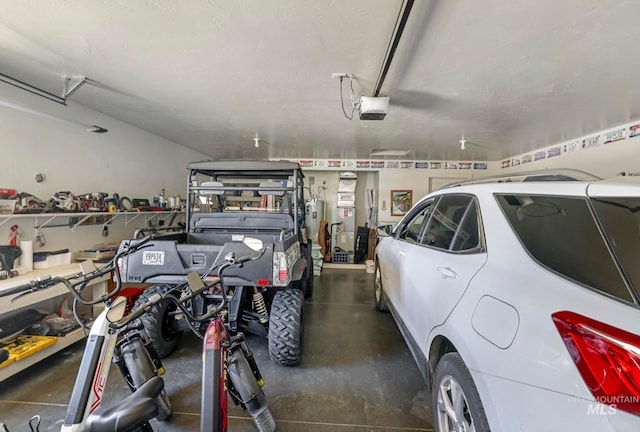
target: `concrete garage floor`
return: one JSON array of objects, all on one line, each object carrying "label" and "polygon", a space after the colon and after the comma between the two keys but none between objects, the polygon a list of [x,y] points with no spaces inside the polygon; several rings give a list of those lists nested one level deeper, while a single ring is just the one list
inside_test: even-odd
[{"label": "concrete garage floor", "polygon": [[[329,268],[315,278],[314,296],[305,304],[306,322],[303,360],[298,367],[282,367],[270,362],[266,340],[253,336],[248,338],[266,382],[264,389],[279,431],[354,432],[433,431],[426,388],[411,356],[390,314],[377,312],[373,307],[372,276],[364,271]],[[42,417],[41,431],[60,430],[84,345],[80,342],[0,384],[0,419],[14,432],[29,430],[27,420],[36,413]],[[163,361],[167,372],[164,377],[173,407],[173,414],[167,423],[153,423],[157,431],[197,431],[199,427],[201,351],[199,338],[186,333],[178,350]],[[115,367],[111,371],[105,397],[106,403],[121,398],[129,392]],[[245,412],[230,404],[230,431],[254,431],[253,423]]]}]

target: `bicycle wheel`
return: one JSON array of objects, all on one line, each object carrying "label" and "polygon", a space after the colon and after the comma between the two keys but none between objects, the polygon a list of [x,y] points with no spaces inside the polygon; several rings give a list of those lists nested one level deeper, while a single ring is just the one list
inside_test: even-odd
[{"label": "bicycle wheel", "polygon": [[266,397],[251,368],[242,350],[239,348],[230,350],[228,357],[227,375],[230,381],[229,389],[229,393],[250,415],[256,427],[259,432],[274,432],[276,429],[275,421],[267,405]]},{"label": "bicycle wheel", "polygon": [[[134,391],[151,378],[158,375],[158,373],[140,335],[129,336],[121,342],[119,347],[120,355],[124,361],[126,371],[122,371],[129,385]],[[171,413],[171,405],[166,388],[164,388],[156,399],[158,409],[158,413],[155,419],[159,421],[164,421],[168,419]]]}]

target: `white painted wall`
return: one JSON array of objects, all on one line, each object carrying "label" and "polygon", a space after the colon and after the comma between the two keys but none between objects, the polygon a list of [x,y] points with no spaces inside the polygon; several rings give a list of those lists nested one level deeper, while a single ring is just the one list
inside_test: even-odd
[{"label": "white painted wall", "polygon": [[[75,193],[104,192],[132,198],[153,198],[165,187],[167,196],[180,194],[184,197],[186,186],[186,166],[189,162],[206,159],[204,155],[72,102],[66,107],[5,84],[0,84],[0,99],[18,103],[49,115],[91,125],[96,124],[108,129],[109,133],[97,134],[88,132],[79,126],[17,110],[0,105],[0,188],[11,188],[30,193],[46,201],[55,192],[68,190]],[[44,251],[63,248],[80,249],[102,242],[116,242],[131,235],[136,228],[145,224],[144,217],[125,226],[123,217],[110,226],[110,236],[102,237],[102,227],[79,227],[74,233],[68,228],[47,228],[43,232],[47,241]],[[35,219],[15,219],[0,226],[0,244],[6,244],[10,225],[17,222],[23,230],[26,240],[33,240]],[[35,181],[36,173],[44,173],[47,179],[40,184]]]}]

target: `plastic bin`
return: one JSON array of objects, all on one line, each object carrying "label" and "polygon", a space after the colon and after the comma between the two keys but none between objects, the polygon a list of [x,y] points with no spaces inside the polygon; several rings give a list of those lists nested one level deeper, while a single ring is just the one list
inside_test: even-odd
[{"label": "plastic bin", "polygon": [[342,251],[333,251],[332,254],[332,263],[339,264],[348,264],[349,262],[349,256],[348,252]]},{"label": "plastic bin", "polygon": [[374,273],[375,271],[375,264],[374,260],[367,260],[365,261],[366,269],[366,273]]}]

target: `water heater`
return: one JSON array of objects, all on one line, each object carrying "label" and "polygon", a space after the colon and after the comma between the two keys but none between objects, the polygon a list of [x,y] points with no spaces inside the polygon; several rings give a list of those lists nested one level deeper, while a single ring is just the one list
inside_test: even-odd
[{"label": "water heater", "polygon": [[323,200],[313,199],[309,199],[306,204],[306,223],[308,235],[308,237],[317,245],[320,223],[324,219],[324,211],[325,203]]}]

